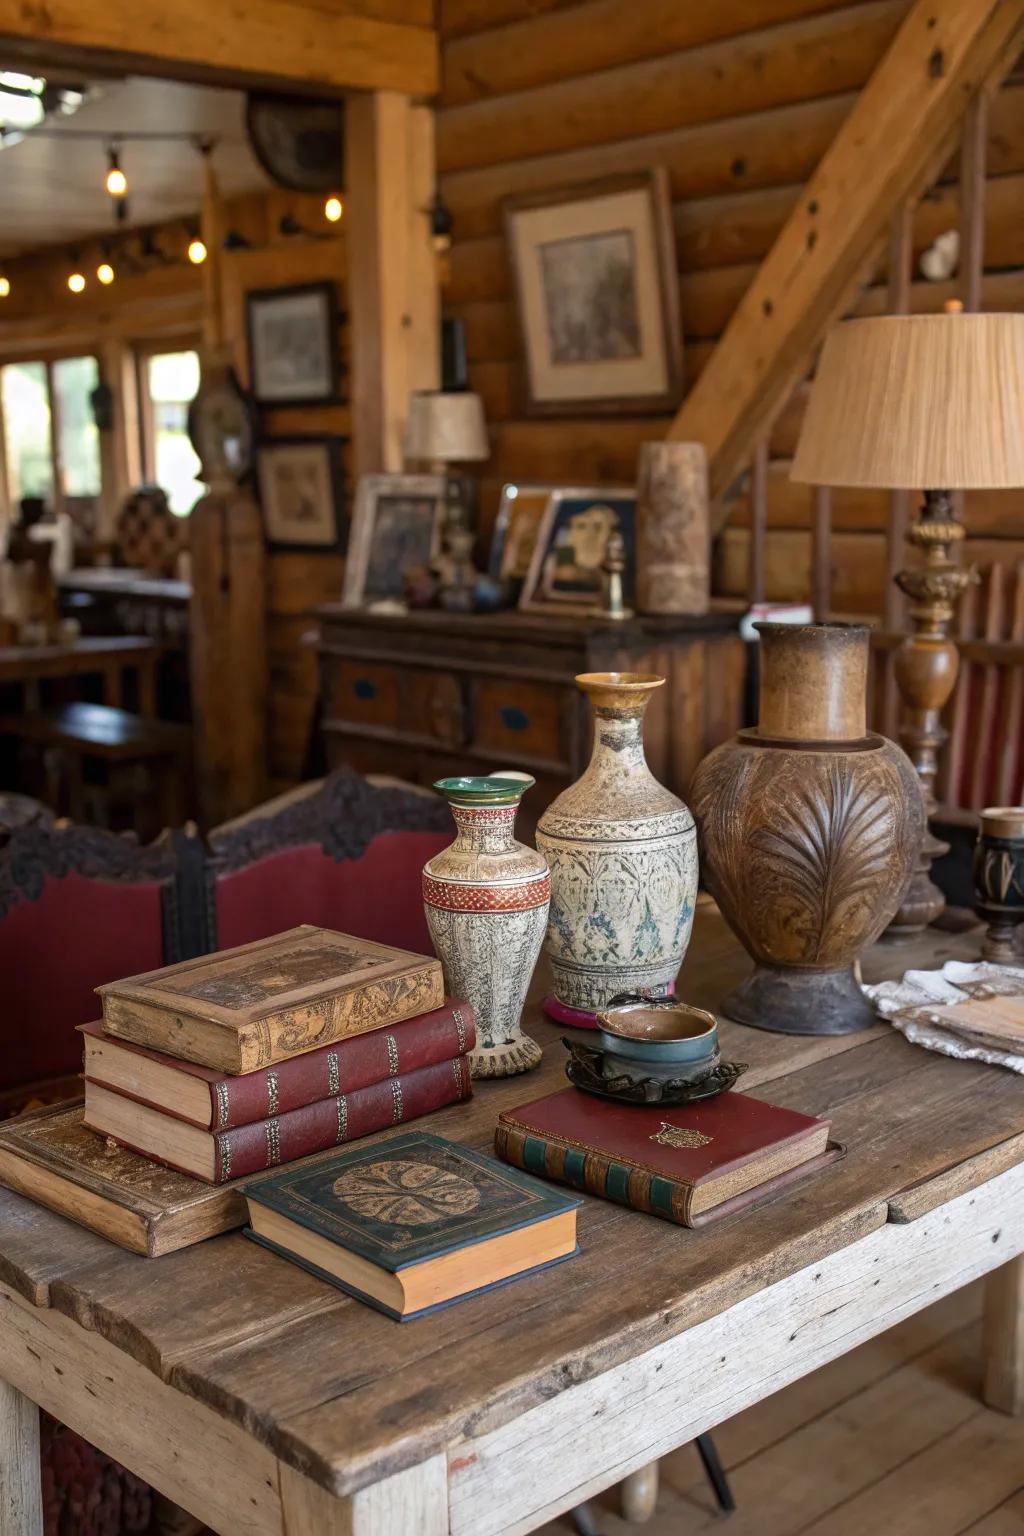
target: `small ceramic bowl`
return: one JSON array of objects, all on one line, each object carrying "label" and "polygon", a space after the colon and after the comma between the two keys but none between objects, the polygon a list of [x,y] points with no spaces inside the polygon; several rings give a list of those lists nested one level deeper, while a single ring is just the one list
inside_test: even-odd
[{"label": "small ceramic bowl", "polygon": [[619,1068],[627,1076],[647,1076],[695,1082],[708,1075],[720,1059],[716,1019],[709,1012],[678,1002],[666,1003],[637,1002],[608,1007],[596,1015],[601,1042],[609,1068]]}]

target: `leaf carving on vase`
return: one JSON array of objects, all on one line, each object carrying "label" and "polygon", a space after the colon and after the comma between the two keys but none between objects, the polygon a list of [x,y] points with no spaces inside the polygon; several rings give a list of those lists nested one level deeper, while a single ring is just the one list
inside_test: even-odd
[{"label": "leaf carving on vase", "polygon": [[778,803],[778,821],[755,834],[753,841],[764,860],[764,871],[776,888],[779,898],[795,905],[807,947],[805,960],[818,960],[829,947],[851,906],[871,897],[878,883],[887,879],[891,840],[890,805],[883,787],[869,780],[858,783],[842,759],[830,763],[822,783],[796,786]]}]

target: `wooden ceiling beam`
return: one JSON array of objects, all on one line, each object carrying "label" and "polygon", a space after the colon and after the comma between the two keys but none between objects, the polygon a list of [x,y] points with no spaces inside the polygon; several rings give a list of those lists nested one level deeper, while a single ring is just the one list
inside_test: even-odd
[{"label": "wooden ceiling beam", "polygon": [[1024,0],[917,0],[810,180],[734,314],[717,348],[669,429],[668,438],[703,442],[707,451],[712,492],[719,496],[748,464],[755,444],[805,370],[824,331],[850,307],[885,234],[892,209],[906,198],[919,195],[944,162],[969,100],[979,88],[994,85],[1011,69],[1024,41]]},{"label": "wooden ceiling beam", "polygon": [[224,0],[212,6],[205,0],[173,0],[169,5],[135,0],[46,0],[45,4],[0,0],[0,42],[8,69],[19,62],[41,68],[56,66],[114,70],[239,86],[264,85],[309,93],[332,94],[353,90],[387,89],[425,98],[437,91],[439,76],[437,37],[432,28],[390,20],[388,6],[367,7],[364,0],[340,0],[329,8],[309,0]]}]

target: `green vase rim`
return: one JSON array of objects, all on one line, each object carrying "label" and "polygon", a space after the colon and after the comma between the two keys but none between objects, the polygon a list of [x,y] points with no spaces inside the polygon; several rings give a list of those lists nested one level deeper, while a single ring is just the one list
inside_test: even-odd
[{"label": "green vase rim", "polygon": [[433,787],[443,795],[449,804],[470,807],[492,806],[497,807],[518,806],[525,791],[534,785],[535,779],[526,775],[514,778],[497,775],[481,776],[461,776],[445,778],[435,781]]}]

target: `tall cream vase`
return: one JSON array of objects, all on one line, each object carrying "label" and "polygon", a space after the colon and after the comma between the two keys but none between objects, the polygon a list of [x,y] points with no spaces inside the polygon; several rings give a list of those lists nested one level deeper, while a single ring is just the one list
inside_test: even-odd
[{"label": "tall cream vase", "polygon": [[698,863],[694,820],[684,803],[655,779],[645,761],[642,720],[651,694],[665,682],[662,677],[633,673],[589,673],[575,679],[594,708],[594,748],[585,773],[553,802],[537,825],[537,844],[551,870],[551,901],[546,946],[554,977],[554,995],[544,1004],[553,1017],[567,1023],[582,1023],[617,994],[626,992],[665,996],[672,990],[689,941],[697,890]]}]

